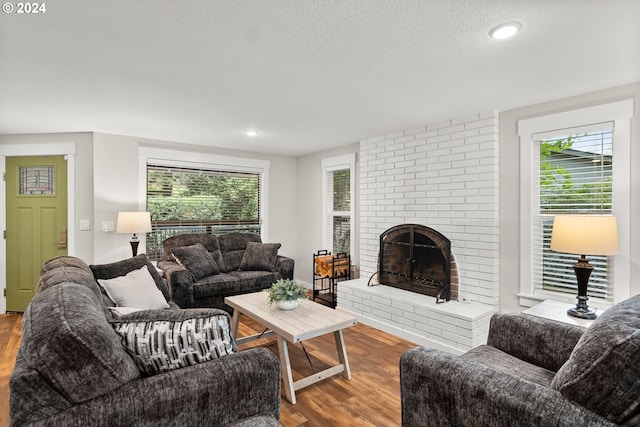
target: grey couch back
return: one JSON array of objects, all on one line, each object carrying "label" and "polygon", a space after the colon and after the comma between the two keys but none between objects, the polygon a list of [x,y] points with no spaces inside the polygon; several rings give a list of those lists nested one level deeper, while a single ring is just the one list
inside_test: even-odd
[{"label": "grey couch back", "polygon": [[184,234],[171,237],[163,241],[163,254],[164,260],[174,261],[171,253],[173,248],[194,245],[200,243],[211,253],[218,266],[222,272],[228,272],[238,270],[248,242],[256,242],[261,243],[261,239],[258,235],[250,233],[231,233],[218,236],[207,234]]},{"label": "grey couch back", "polygon": [[107,321],[101,301],[102,295],[88,266],[72,256],[53,259],[43,267],[37,293],[30,303],[23,316],[22,339],[14,371],[10,380],[11,418],[13,424],[24,424],[63,411],[76,403],[83,402],[113,390],[141,375],[133,360],[126,352],[119,337]]}]

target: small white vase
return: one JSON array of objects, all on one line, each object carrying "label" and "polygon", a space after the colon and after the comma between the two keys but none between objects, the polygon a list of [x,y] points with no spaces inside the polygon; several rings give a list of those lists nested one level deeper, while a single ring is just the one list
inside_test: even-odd
[{"label": "small white vase", "polygon": [[277,302],[278,307],[283,310],[291,310],[296,308],[299,304],[299,300],[282,300]]}]

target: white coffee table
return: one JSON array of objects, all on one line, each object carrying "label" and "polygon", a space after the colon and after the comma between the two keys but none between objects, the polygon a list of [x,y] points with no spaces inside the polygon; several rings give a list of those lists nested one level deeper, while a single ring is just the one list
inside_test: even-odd
[{"label": "white coffee table", "polygon": [[[274,304],[269,306],[266,291],[247,294],[225,297],[225,303],[234,309],[232,320],[231,331],[238,344],[275,334],[277,342],[286,397],[292,404],[296,404],[295,391],[340,373],[345,379],[351,379],[351,375],[342,330],[357,323],[356,317],[351,314],[339,309],[334,309],[306,300],[301,300],[299,306],[293,310],[281,310]],[[287,342],[296,343],[326,334],[333,332],[337,349],[339,364],[299,380],[293,381]],[[267,333],[245,337],[237,337],[240,315],[246,315],[271,330]]]}]

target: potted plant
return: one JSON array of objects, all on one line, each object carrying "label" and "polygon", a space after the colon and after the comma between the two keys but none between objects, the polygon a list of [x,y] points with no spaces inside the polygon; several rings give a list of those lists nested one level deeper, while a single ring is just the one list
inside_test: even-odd
[{"label": "potted plant", "polygon": [[304,298],[308,298],[308,289],[304,286],[290,279],[281,279],[277,281],[267,290],[268,294],[268,301],[270,305],[275,302],[278,306],[280,308],[284,310],[289,310],[297,307],[300,299]]}]

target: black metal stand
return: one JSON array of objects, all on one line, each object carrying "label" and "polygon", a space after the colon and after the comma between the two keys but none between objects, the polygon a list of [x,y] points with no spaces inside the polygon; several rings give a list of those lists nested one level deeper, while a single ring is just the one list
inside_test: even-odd
[{"label": "black metal stand", "polygon": [[[319,250],[313,257],[313,301],[335,308],[337,303],[337,283],[344,280],[350,280],[350,256],[344,253],[333,255],[328,250]],[[318,258],[330,257],[330,259],[327,264],[328,268],[320,271],[318,264]]]},{"label": "black metal stand", "polygon": [[597,316],[596,312],[588,307],[587,301],[588,299],[587,294],[587,290],[589,278],[593,270],[593,266],[589,264],[588,260],[583,254],[578,260],[578,261],[573,267],[576,275],[578,288],[578,296],[576,297],[578,300],[576,307],[569,309],[566,313],[570,316],[578,318],[591,320],[596,318]]}]

